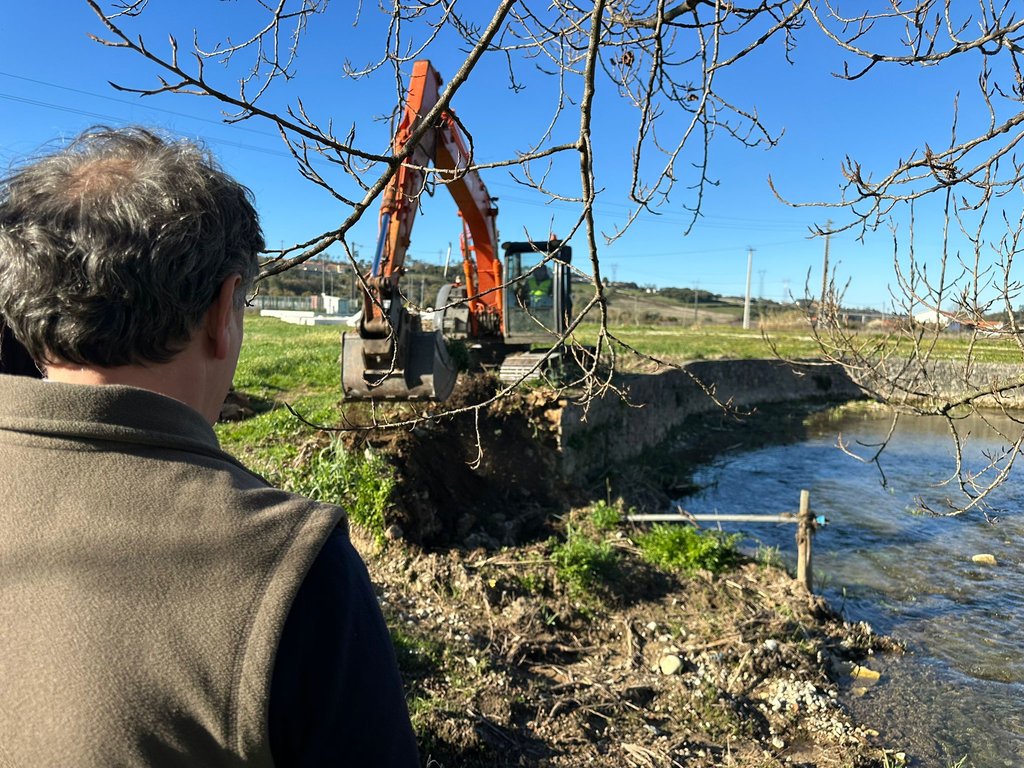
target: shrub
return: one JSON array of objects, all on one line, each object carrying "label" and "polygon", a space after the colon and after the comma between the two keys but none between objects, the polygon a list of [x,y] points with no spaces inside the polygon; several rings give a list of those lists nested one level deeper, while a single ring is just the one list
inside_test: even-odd
[{"label": "shrub", "polygon": [[638,536],[637,543],[645,560],[667,570],[691,572],[702,570],[719,573],[736,564],[739,558],[736,544],[740,538],[740,534],[726,535],[716,531],[702,531],[689,526],[674,524],[661,524]]}]

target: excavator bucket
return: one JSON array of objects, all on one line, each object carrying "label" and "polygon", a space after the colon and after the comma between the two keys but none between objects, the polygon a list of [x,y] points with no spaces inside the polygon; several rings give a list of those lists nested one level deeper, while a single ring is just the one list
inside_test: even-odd
[{"label": "excavator bucket", "polygon": [[382,339],[365,338],[354,332],[343,333],[340,361],[343,392],[346,400],[446,400],[452,392],[457,376],[457,369],[448,352],[446,344],[440,331],[410,330],[400,334],[397,356],[391,337]]}]

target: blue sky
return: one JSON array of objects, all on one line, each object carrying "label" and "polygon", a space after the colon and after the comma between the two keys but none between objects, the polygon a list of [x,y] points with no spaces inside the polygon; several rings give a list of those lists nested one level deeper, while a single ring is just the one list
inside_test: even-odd
[{"label": "blue sky", "polygon": [[[917,71],[881,68],[857,83],[844,83],[831,75],[843,61],[817,31],[808,29],[788,64],[780,41],[755,54],[748,66],[721,73],[720,90],[747,109],[756,109],[766,126],[783,137],[775,150],[746,149],[724,138],[713,142],[710,175],[720,183],[707,190],[701,219],[687,237],[685,203],[693,203],[681,185],[658,215],[644,214],[624,237],[599,251],[605,277],[661,286],[694,286],[727,296],[744,293],[748,248],[754,249],[752,292],[778,301],[820,286],[823,242],[808,238],[810,225],[842,214],[815,209],[793,209],[778,202],[766,184],[770,174],[783,194],[800,201],[838,199],[842,158],[849,154],[878,172],[927,143],[936,148],[947,145],[953,94],[971,91],[977,73],[968,65]],[[86,37],[104,32],[84,2],[73,0],[54,13],[46,4],[12,3],[0,19],[0,161],[9,164],[55,138],[69,136],[92,124],[146,123],[205,140],[231,172],[255,191],[269,244],[294,243],[336,225],[348,211],[299,176],[276,134],[265,124],[225,125],[214,101],[182,96],[139,97],[114,91],[107,82],[152,87],[158,70],[132,53],[102,47]],[[387,125],[378,119],[397,100],[390,76],[356,83],[340,77],[344,61],[370,62],[382,38],[375,4],[364,4],[360,26],[352,27],[349,7],[338,3],[321,18],[298,65],[297,87],[308,109],[320,119],[332,116],[339,134],[354,124],[363,143],[379,151],[387,145]],[[477,76],[457,95],[453,107],[474,138],[479,162],[508,157],[551,116],[547,100],[551,80],[528,66],[518,70],[527,90],[515,95],[507,86],[501,60],[486,57]],[[595,136],[599,197],[596,209],[598,228],[609,232],[624,221],[629,207],[624,195],[635,120],[605,79],[595,100]],[[879,308],[890,305],[887,287],[893,280],[893,237],[886,231],[859,243],[845,232],[831,239],[831,257],[839,282],[850,281],[846,304]],[[501,239],[564,234],[576,219],[573,206],[552,202],[510,178],[508,171],[496,169],[483,173],[491,194],[499,197]],[[168,30],[187,48],[193,27],[215,30],[248,23],[243,2],[152,1],[139,31],[154,48],[165,49]],[[451,242],[456,249],[459,229],[453,208],[442,191],[423,205],[410,248],[411,256],[439,263]],[[426,52],[443,77],[453,72],[462,57],[449,41],[440,41]],[[574,157],[556,163],[550,180],[568,195],[580,188]],[[376,239],[376,215],[366,216],[349,238],[368,256]],[[938,226],[924,217],[918,226],[918,253],[938,248]],[[215,77],[229,74],[210,66]]]}]

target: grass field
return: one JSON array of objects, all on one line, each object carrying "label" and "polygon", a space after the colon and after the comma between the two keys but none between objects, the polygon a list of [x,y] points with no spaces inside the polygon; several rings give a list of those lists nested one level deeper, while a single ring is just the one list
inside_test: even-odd
[{"label": "grass field", "polygon": [[340,374],[337,361],[340,349],[339,331],[337,327],[306,327],[289,324],[277,319],[246,315],[245,338],[234,382],[234,387],[254,399],[255,406],[264,412],[244,421],[216,425],[218,435],[224,448],[258,471],[273,479],[287,463],[295,457],[303,440],[316,432],[303,424],[280,404],[286,403],[314,423],[335,424],[339,420]]},{"label": "grass field", "polygon": [[[678,363],[691,360],[714,359],[751,359],[775,357],[771,347],[759,331],[719,325],[687,327],[625,325],[610,328],[615,338],[644,354],[669,362]],[[779,346],[779,354],[788,358],[804,358],[820,356],[820,350],[809,333],[785,332],[771,337]],[[583,325],[580,340],[585,344],[594,344],[597,337],[597,325]]]}]

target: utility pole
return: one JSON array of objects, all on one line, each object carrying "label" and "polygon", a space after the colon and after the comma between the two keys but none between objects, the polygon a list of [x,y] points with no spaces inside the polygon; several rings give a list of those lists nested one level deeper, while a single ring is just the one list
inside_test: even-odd
[{"label": "utility pole", "polygon": [[748,247],[748,258],[746,280],[746,285],[744,309],[743,322],[743,329],[747,331],[750,327],[750,314],[751,292],[752,261],[754,250]]},{"label": "utility pole", "polygon": [[698,322],[698,301],[699,285],[699,281],[696,281],[694,291],[694,324],[696,325]]}]

